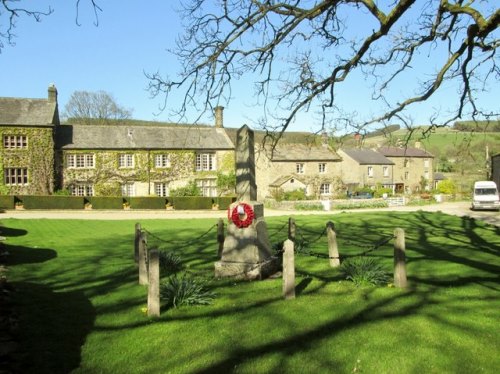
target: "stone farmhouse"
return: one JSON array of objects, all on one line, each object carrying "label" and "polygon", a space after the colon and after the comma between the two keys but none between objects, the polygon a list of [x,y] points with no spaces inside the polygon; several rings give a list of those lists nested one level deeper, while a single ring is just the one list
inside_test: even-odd
[{"label": "stone farmhouse", "polygon": [[[85,196],[102,195],[146,196],[151,195],[168,196],[171,190],[195,182],[205,196],[218,196],[224,192],[218,189],[217,183],[219,176],[234,173],[234,129],[223,127],[223,107],[215,108],[215,126],[189,125],[167,125],[125,121],[119,124],[95,125],[60,124],[56,88],[50,84],[47,99],[0,98],[0,132],[2,143],[0,162],[4,177],[0,184],[0,194],[23,195],[52,194],[55,190],[66,189],[73,195]],[[256,140],[256,180],[259,200],[272,196],[277,190],[290,191],[299,189],[316,198],[328,198],[343,195],[349,189],[380,184],[400,192],[412,192],[422,185],[421,177],[431,182],[433,156],[421,149],[383,148],[375,150],[340,150],[336,152],[326,145],[308,141],[291,143],[281,142],[273,149]],[[303,139],[303,133],[296,133]]]}]

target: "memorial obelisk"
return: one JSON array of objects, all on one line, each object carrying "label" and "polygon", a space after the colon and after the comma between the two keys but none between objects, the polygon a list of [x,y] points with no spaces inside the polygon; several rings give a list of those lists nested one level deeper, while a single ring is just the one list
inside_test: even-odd
[{"label": "memorial obelisk", "polygon": [[215,277],[228,277],[251,280],[265,278],[278,270],[279,266],[278,258],[273,256],[267,230],[267,225],[264,219],[264,205],[257,201],[257,188],[255,180],[255,168],[254,133],[246,124],[245,125],[238,130],[235,155],[236,167],[236,187],[237,201],[229,206],[229,222],[220,261],[215,263]]}]

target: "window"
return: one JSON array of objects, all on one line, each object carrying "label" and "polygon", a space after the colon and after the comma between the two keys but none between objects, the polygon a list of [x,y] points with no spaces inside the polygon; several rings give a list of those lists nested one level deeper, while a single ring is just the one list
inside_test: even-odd
[{"label": "window", "polygon": [[158,196],[163,197],[167,197],[169,194],[169,190],[168,183],[155,183],[154,186],[155,194]]},{"label": "window", "polygon": [[155,167],[158,168],[166,168],[170,167],[170,158],[168,154],[159,154],[155,155]]},{"label": "window", "polygon": [[122,196],[135,196],[135,188],[133,183],[124,183],[126,184],[122,184],[121,187]]},{"label": "window", "polygon": [[92,154],[85,154],[81,153],[83,154],[71,154],[67,156],[67,164],[68,168],[93,168],[95,163],[94,162],[94,155]]},{"label": "window", "polygon": [[368,166],[367,171],[368,178],[369,177],[373,177],[374,173],[373,171],[373,167],[372,166]]},{"label": "window", "polygon": [[203,196],[213,197],[217,196],[217,180],[215,179],[197,179],[196,182],[197,186],[200,190]]},{"label": "window", "polygon": [[216,162],[215,153],[200,153],[196,155],[196,171],[205,171],[216,170]]},{"label": "window", "polygon": [[5,135],[3,139],[4,148],[14,149],[27,148],[27,136],[23,135]]},{"label": "window", "polygon": [[404,174],[404,178],[405,180],[409,180],[409,172],[405,172]]},{"label": "window", "polygon": [[27,185],[28,183],[28,172],[27,168],[8,168],[4,169],[4,181],[5,185],[15,186],[19,186]]},{"label": "window", "polygon": [[319,163],[318,165],[318,169],[319,173],[325,173],[326,171],[326,163]]},{"label": "window", "polygon": [[119,168],[133,168],[134,166],[134,155],[132,154],[121,154],[120,153],[118,162],[119,164]]},{"label": "window", "polygon": [[328,183],[322,183],[320,186],[320,194],[322,195],[326,195],[330,194],[330,184]]},{"label": "window", "polygon": [[425,168],[429,168],[430,162],[429,164],[429,159],[424,159],[424,166]]},{"label": "window", "polygon": [[430,176],[430,174],[428,170],[427,170],[425,171],[424,172],[424,178],[428,180]]},{"label": "window", "polygon": [[410,160],[409,159],[405,159],[404,162],[404,167],[409,167],[410,165]]},{"label": "window", "polygon": [[71,185],[69,189],[72,196],[93,196],[93,187],[91,184],[87,184],[83,183],[84,184],[79,184]]},{"label": "window", "polygon": [[305,173],[304,172],[304,164],[302,163],[297,163],[296,166],[296,173],[301,174]]},{"label": "window", "polygon": [[389,167],[385,166],[383,168],[383,177],[389,177]]}]

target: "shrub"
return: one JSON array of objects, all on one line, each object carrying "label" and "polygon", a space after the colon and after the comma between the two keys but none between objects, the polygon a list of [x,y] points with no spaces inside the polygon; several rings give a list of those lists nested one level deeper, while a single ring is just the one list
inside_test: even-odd
[{"label": "shrub", "polygon": [[195,196],[191,196],[189,197],[175,197],[174,204],[174,208],[178,210],[187,210],[208,209],[212,209],[213,200],[211,197]]},{"label": "shrub", "polygon": [[21,199],[25,209],[43,209],[47,210],[52,209],[84,209],[84,198],[79,196],[21,196],[20,199]]},{"label": "shrub", "polygon": [[15,198],[14,196],[4,195],[0,195],[0,209],[14,209],[15,205]]},{"label": "shrub", "polygon": [[373,285],[380,285],[388,283],[390,278],[379,262],[375,258],[371,257],[360,256],[348,259],[342,262],[340,269],[347,279],[353,282],[358,287]]},{"label": "shrub", "polygon": [[341,203],[335,204],[334,208],[340,210],[356,209],[369,208],[383,208],[388,207],[388,202],[384,200],[376,200],[374,201],[350,201],[345,203]]},{"label": "shrub", "polygon": [[170,195],[175,197],[180,196],[178,197],[197,196],[201,196],[201,192],[195,181],[191,181],[185,186],[170,190]]},{"label": "shrub", "polygon": [[166,198],[162,197],[150,196],[148,197],[126,197],[125,199],[130,205],[131,209],[165,209],[166,202]]},{"label": "shrub", "polygon": [[173,274],[181,270],[182,270],[182,261],[180,257],[176,255],[172,252],[170,252],[163,250],[159,250],[159,260],[160,270],[167,274]]},{"label": "shrub", "polygon": [[123,209],[123,198],[116,196],[112,197],[102,196],[94,196],[86,198],[92,205],[92,209],[107,209],[112,210],[116,209],[119,210]]},{"label": "shrub", "polygon": [[324,210],[324,208],[322,204],[320,203],[298,203],[294,205],[294,209],[297,210]]},{"label": "shrub", "polygon": [[193,278],[190,278],[185,274],[180,278],[175,275],[171,276],[168,280],[160,285],[160,297],[165,303],[167,307],[172,307],[176,308],[182,305],[210,305],[215,295],[207,289],[205,281],[198,281]]},{"label": "shrub", "polygon": [[305,191],[301,189],[298,189],[296,190],[284,192],[283,199],[289,201],[306,200],[307,198]]},{"label": "shrub", "polygon": [[225,196],[223,197],[219,197],[215,199],[216,203],[218,204],[219,210],[226,210],[229,208],[230,204],[236,201],[236,196]]},{"label": "shrub", "polygon": [[375,198],[379,198],[383,196],[385,194],[387,194],[387,196],[392,196],[393,192],[391,188],[380,187],[382,188],[378,188],[373,192]]},{"label": "shrub", "polygon": [[455,194],[456,192],[456,187],[455,183],[451,180],[449,179],[445,179],[447,180],[443,180],[438,183],[437,188],[438,191],[443,194]]}]

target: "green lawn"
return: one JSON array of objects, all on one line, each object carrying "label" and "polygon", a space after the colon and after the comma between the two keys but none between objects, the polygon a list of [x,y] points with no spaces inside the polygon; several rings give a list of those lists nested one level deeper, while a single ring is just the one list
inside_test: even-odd
[{"label": "green lawn", "polygon": [[[318,255],[296,255],[297,296],[295,300],[283,301],[281,279],[254,282],[212,281],[211,285],[217,296],[212,305],[163,310],[160,319],[151,320],[140,310],[146,306],[146,289],[137,283],[137,271],[133,259],[134,221],[38,220],[2,220],[2,234],[8,238],[9,260],[9,280],[18,290],[14,300],[20,316],[19,336],[24,350],[23,373],[142,373],[482,373],[497,373],[500,366],[500,283],[500,229],[471,219],[426,212],[404,213],[350,213],[328,216],[296,216],[299,235],[308,241],[307,249]],[[326,238],[317,239],[328,219],[335,221],[341,255],[345,258],[361,253],[399,227],[406,229],[407,263],[410,288],[404,291],[390,287],[356,288],[328,266]],[[140,222],[151,234],[149,244],[162,246],[180,253],[189,272],[211,279],[217,250],[215,230],[193,242],[216,223],[212,220],[148,220]],[[267,219],[273,243],[284,239],[286,217]],[[382,259],[389,272],[392,268],[392,247],[390,243],[368,254]]]}]

